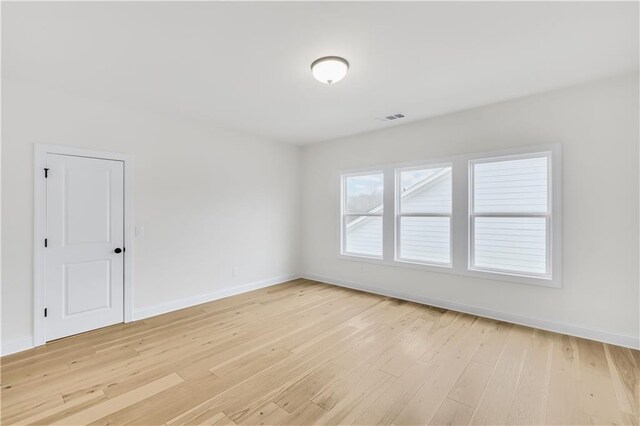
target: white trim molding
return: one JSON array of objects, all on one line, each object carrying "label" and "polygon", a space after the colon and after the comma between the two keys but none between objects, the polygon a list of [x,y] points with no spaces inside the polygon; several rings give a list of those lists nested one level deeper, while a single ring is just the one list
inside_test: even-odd
[{"label": "white trim molding", "polygon": [[3,356],[24,351],[34,347],[33,341],[34,342],[33,338],[30,336],[9,340],[0,344],[0,355]]},{"label": "white trim molding", "polygon": [[[301,274],[290,274],[254,282],[217,291],[205,294],[182,299],[169,303],[141,308],[134,311],[132,317],[132,321],[136,321],[174,311],[232,296],[263,288],[280,284],[297,279],[301,278]],[[0,355],[4,356],[34,348],[39,345],[35,344],[32,336],[25,337],[8,341],[1,344],[1,348]]]},{"label": "white trim molding", "polygon": [[213,301],[259,289],[283,283],[300,278],[299,274],[292,274],[259,281],[216,291],[200,295],[184,298],[167,303],[136,309],[133,316],[135,321],[159,315]]},{"label": "white trim molding", "polygon": [[625,335],[597,329],[587,328],[580,326],[535,318],[463,304],[430,298],[425,296],[416,295],[369,285],[316,274],[302,273],[302,278],[352,289],[427,305],[506,322],[596,341],[634,349],[640,349],[640,336]]},{"label": "white trim molding", "polygon": [[[345,261],[363,261],[402,268],[420,269],[428,271],[496,280],[519,284],[556,288],[562,288],[562,180],[562,151],[560,143],[555,143],[457,155],[448,157],[427,159],[402,163],[379,165],[353,170],[344,170],[338,171],[340,186],[340,218],[337,231],[339,237],[338,258]],[[548,274],[542,276],[499,270],[493,270],[474,268],[469,261],[471,257],[471,202],[470,198],[471,180],[470,165],[479,161],[486,161],[509,157],[521,158],[534,156],[544,156],[550,158],[548,165],[549,205],[553,208],[547,216],[547,237],[548,247],[547,256]],[[450,242],[451,258],[448,264],[427,263],[403,260],[399,256],[399,189],[397,181],[397,174],[407,169],[451,166],[452,180],[452,210],[450,216]],[[383,174],[383,209],[374,216],[382,216],[383,225],[382,229],[383,251],[381,256],[373,256],[346,252],[345,217],[345,178],[367,174]],[[358,214],[358,216],[369,216],[374,215],[370,212]]]},{"label": "white trim molding", "polygon": [[42,312],[46,306],[45,295],[45,259],[46,253],[42,243],[46,237],[46,190],[44,176],[47,154],[56,154],[123,161],[124,165],[124,245],[126,249],[123,254],[124,258],[124,323],[130,322],[133,318],[133,258],[134,252],[133,239],[133,158],[128,154],[91,150],[80,148],[57,145],[43,144],[34,144],[34,279],[33,346],[39,346],[46,343],[45,320]]}]

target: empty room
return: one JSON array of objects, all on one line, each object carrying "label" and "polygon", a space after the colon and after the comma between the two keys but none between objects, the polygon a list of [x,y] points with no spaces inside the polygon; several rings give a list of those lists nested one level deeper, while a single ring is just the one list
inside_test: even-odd
[{"label": "empty room", "polygon": [[640,2],[455,2],[1,1],[1,232],[0,423],[9,425],[640,425]]}]

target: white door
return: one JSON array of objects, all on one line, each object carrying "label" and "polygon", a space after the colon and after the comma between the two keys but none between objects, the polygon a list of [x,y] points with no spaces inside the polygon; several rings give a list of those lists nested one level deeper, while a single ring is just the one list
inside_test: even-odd
[{"label": "white door", "polygon": [[122,322],[124,318],[124,197],[124,170],[122,161],[53,154],[47,154],[46,205],[46,293],[45,297],[46,315],[46,341],[51,340]]}]

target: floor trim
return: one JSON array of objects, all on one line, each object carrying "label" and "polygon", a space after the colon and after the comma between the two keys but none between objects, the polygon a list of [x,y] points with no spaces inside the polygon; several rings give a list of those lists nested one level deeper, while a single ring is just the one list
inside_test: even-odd
[{"label": "floor trim", "polygon": [[[185,298],[169,303],[156,305],[135,310],[133,313],[133,320],[139,320],[208,302],[258,289],[275,285],[300,278],[300,274],[292,274],[272,278],[221,290],[201,295]],[[0,355],[3,356],[12,354],[34,348],[34,341],[32,336],[28,336],[21,338],[15,339],[0,343]]]},{"label": "floor trim", "polygon": [[291,274],[246,284],[230,288],[220,290],[201,295],[185,298],[167,303],[142,308],[134,310],[133,319],[138,320],[155,316],[181,309],[217,300],[223,298],[236,295],[250,291],[282,283],[300,278],[300,274]]},{"label": "floor trim", "polygon": [[[527,326],[635,349],[640,349],[640,338],[635,336],[622,335],[601,330],[593,329],[491,310],[483,308],[399,292],[368,285],[315,274],[293,274],[273,278],[201,295],[182,299],[174,302],[144,308],[134,311],[134,320],[138,320],[235,295],[285,282],[299,278],[303,278],[376,294],[415,302],[494,319],[516,324]],[[30,349],[34,347],[33,336],[22,337],[1,343],[0,354],[4,356]]]},{"label": "floor trim", "polygon": [[586,328],[579,326],[540,319],[487,309],[479,307],[440,300],[427,297],[390,290],[366,284],[358,283],[316,274],[302,274],[302,278],[381,295],[447,309],[526,326],[602,342],[634,349],[640,349],[640,337],[613,333],[602,330]]},{"label": "floor trim", "polygon": [[34,347],[34,343],[32,335],[27,337],[19,338],[6,341],[1,343],[0,354],[2,356],[8,355],[30,349]]}]

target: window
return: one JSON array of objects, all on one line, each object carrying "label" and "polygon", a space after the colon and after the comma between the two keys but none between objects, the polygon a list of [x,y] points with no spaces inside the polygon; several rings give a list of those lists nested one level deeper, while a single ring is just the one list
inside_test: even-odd
[{"label": "window", "polygon": [[366,174],[344,175],[342,179],[342,213],[341,217],[342,241],[342,254],[378,258],[382,258],[383,254],[383,192],[384,176],[382,172],[375,172]]},{"label": "window", "polygon": [[477,270],[510,273],[545,278],[551,278],[550,259],[550,223],[551,219],[550,186],[550,152],[523,156],[475,160],[470,162],[471,183],[470,194],[470,268]]},{"label": "window", "polygon": [[397,169],[396,174],[396,203],[397,207],[396,224],[396,260],[405,261],[416,263],[451,265],[451,224],[452,202],[452,174],[450,165],[435,166],[405,169]]},{"label": "window", "polygon": [[340,255],[346,259],[392,266],[549,287],[561,287],[561,153],[560,144],[531,147],[524,147],[496,152],[465,154],[442,159],[428,159],[407,164],[379,166],[372,170],[341,174]]}]

